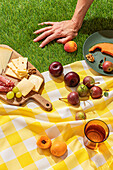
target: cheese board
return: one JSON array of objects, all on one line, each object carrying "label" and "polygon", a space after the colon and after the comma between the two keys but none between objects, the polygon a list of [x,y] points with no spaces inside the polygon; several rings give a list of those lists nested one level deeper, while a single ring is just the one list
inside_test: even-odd
[{"label": "cheese board", "polygon": [[[5,70],[1,72],[1,78],[2,76],[11,81],[14,82],[14,85],[21,89],[23,94],[21,98],[14,97],[13,99],[8,99],[6,94],[8,93],[0,91],[0,99],[4,100],[6,102],[11,105],[20,106],[21,106],[25,103],[30,99],[32,99],[39,103],[41,107],[43,107],[44,110],[51,111],[52,109],[52,105],[49,101],[42,97],[40,93],[41,89],[43,89],[44,83],[44,78],[40,72],[28,61],[27,60],[27,59],[23,57],[18,53],[10,47],[6,45],[1,44],[0,47],[1,48],[5,49],[9,49],[12,51],[7,64],[6,69],[3,69]],[[27,71],[29,70],[35,70],[35,73],[31,73],[30,76],[29,80],[27,76],[26,78],[25,75],[29,75],[26,73],[25,74],[26,70],[21,70],[22,67],[20,67],[20,75],[19,73],[17,76],[16,72],[13,67],[15,65],[11,65],[12,63],[12,61],[16,61],[17,59],[19,63],[20,61],[22,65],[23,63],[23,67],[26,64]],[[41,85],[35,84],[35,87],[33,83],[33,82],[39,82],[40,84]],[[22,76],[24,75],[24,79],[23,77],[22,80],[20,76]],[[26,60],[26,63],[23,62]],[[35,81],[34,80],[35,77]],[[30,89],[31,87],[31,91]],[[19,65],[18,66],[19,68]]]}]

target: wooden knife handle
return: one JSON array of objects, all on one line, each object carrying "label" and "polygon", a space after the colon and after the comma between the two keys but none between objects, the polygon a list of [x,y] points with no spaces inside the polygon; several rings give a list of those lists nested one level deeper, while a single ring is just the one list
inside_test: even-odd
[{"label": "wooden knife handle", "polygon": [[52,110],[52,105],[49,101],[44,98],[39,94],[35,94],[30,97],[31,98],[33,99],[40,104],[45,110],[50,111]]}]

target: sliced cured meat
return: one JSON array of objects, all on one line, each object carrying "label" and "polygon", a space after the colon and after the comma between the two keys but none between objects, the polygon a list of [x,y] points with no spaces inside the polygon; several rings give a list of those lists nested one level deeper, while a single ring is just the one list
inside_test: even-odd
[{"label": "sliced cured meat", "polygon": [[8,92],[12,90],[14,88],[12,86],[8,87],[9,86],[1,86],[0,84],[0,92]]},{"label": "sliced cured meat", "polygon": [[0,81],[0,86],[6,86],[5,83],[4,83]]},{"label": "sliced cured meat", "polygon": [[97,44],[90,48],[89,51],[90,52],[94,51],[96,49],[101,49],[101,52],[104,53],[108,54],[109,55],[113,56],[113,44],[111,43],[100,43],[98,44]]},{"label": "sliced cured meat", "polygon": [[14,82],[13,82],[10,80],[1,75],[0,76],[0,81],[4,83],[6,87],[7,86],[11,86],[14,87]]}]

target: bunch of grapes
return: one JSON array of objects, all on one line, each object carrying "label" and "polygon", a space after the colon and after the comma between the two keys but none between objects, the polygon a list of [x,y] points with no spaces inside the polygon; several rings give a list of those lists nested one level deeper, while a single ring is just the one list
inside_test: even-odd
[{"label": "bunch of grapes", "polygon": [[6,95],[7,99],[13,99],[16,94],[17,99],[18,98],[21,98],[22,97],[22,93],[19,91],[18,87],[15,86],[12,90],[13,91],[9,91]]}]

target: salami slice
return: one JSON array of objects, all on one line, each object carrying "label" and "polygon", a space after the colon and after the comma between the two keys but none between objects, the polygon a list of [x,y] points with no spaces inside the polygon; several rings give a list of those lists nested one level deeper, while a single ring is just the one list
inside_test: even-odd
[{"label": "salami slice", "polygon": [[0,82],[0,86],[6,86],[5,83],[4,84],[1,80]]},{"label": "salami slice", "polygon": [[11,86],[1,86],[0,84],[0,92],[8,92],[12,90],[14,88]]},{"label": "salami slice", "polygon": [[0,81],[6,85],[4,86],[12,87],[10,86],[14,87],[14,82],[13,82],[10,80],[1,75],[0,76]]}]

